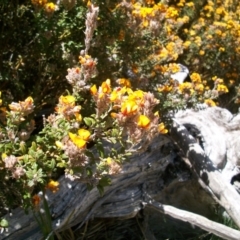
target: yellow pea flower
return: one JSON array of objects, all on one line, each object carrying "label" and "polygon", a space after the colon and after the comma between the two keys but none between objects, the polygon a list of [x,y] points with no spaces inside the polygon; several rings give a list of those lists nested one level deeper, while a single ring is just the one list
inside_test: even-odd
[{"label": "yellow pea flower", "polygon": [[138,108],[138,107],[135,101],[131,100],[126,100],[128,101],[123,102],[121,107],[121,111],[123,115],[127,115],[134,114],[137,112]]},{"label": "yellow pea flower", "polygon": [[158,125],[158,129],[159,133],[164,134],[168,133],[168,131],[165,127],[164,123],[161,123]]},{"label": "yellow pea flower", "polygon": [[146,116],[144,115],[140,115],[138,118],[138,119],[137,123],[138,127],[145,128],[145,129],[149,127],[150,123],[150,119]]},{"label": "yellow pea flower", "polygon": [[61,95],[59,99],[59,103],[63,105],[69,105],[73,106],[74,105],[76,100],[74,96],[70,95],[63,96]]},{"label": "yellow pea flower", "polygon": [[44,5],[44,7],[45,11],[49,13],[51,13],[57,10],[58,10],[58,6],[55,4],[51,2],[47,3]]},{"label": "yellow pea flower", "polygon": [[217,87],[217,91],[221,93],[225,93],[229,92],[228,88],[223,84],[218,84]]},{"label": "yellow pea flower", "polygon": [[92,95],[96,95],[97,91],[97,88],[95,84],[90,88],[90,92]]},{"label": "yellow pea flower", "polygon": [[197,92],[202,93],[204,90],[204,85],[200,83],[199,83],[194,86],[196,87],[194,87]]},{"label": "yellow pea flower", "polygon": [[201,83],[201,77],[198,73],[194,72],[190,75],[190,77],[193,83]]},{"label": "yellow pea flower", "polygon": [[69,131],[69,136],[73,143],[79,148],[83,148],[85,147],[87,142],[79,136],[70,132]]},{"label": "yellow pea flower", "polygon": [[215,107],[216,105],[216,103],[211,99],[207,99],[203,102],[206,104],[210,107]]},{"label": "yellow pea flower", "polygon": [[76,114],[75,112],[75,117],[78,122],[81,122],[82,120],[82,115],[81,114],[77,112]]},{"label": "yellow pea flower", "polygon": [[2,153],[1,158],[2,156],[2,160],[4,160],[7,156],[7,154],[6,153]]},{"label": "yellow pea flower", "polygon": [[106,161],[109,166],[112,162],[112,158],[108,157],[106,160]]},{"label": "yellow pea flower", "polygon": [[69,132],[69,136],[73,143],[79,148],[84,148],[86,146],[87,142],[89,139],[91,134],[88,130],[84,129],[79,129],[78,131],[78,135],[73,133]]},{"label": "yellow pea flower", "polygon": [[166,93],[172,91],[173,87],[172,85],[165,85],[158,87],[157,91],[158,90],[160,92],[165,92]]},{"label": "yellow pea flower", "polygon": [[117,113],[113,112],[110,113],[110,114],[112,118],[116,118],[117,117]]},{"label": "yellow pea flower", "polygon": [[193,91],[192,86],[193,88],[192,83],[188,82],[185,82],[179,85],[179,91],[182,95],[184,93],[188,93],[193,94],[194,93],[194,89]]},{"label": "yellow pea flower", "polygon": [[119,100],[124,93],[122,93],[121,88],[118,88],[114,89],[111,93],[110,97],[110,101],[115,102],[113,101]]},{"label": "yellow pea flower", "polygon": [[111,91],[111,84],[110,79],[107,79],[107,80],[103,82],[101,86],[103,94],[104,93],[110,93]]},{"label": "yellow pea flower", "polygon": [[79,137],[86,141],[88,141],[91,135],[91,134],[88,130],[84,129],[79,129],[78,132]]},{"label": "yellow pea flower", "polygon": [[118,78],[118,82],[121,86],[122,85],[126,87],[131,87],[131,84],[129,80],[125,78],[120,78],[119,80]]},{"label": "yellow pea flower", "polygon": [[46,188],[50,190],[54,193],[58,191],[59,189],[59,182],[52,180],[50,180],[46,187]]}]

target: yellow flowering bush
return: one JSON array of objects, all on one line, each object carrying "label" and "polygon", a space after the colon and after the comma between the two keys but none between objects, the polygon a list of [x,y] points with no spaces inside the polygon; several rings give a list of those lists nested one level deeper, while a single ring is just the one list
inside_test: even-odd
[{"label": "yellow flowering bush", "polygon": [[[4,189],[8,185],[10,190],[6,193],[0,191],[0,205],[12,207],[22,205],[27,208],[38,209],[43,199],[36,192],[36,188],[44,193],[50,190],[56,192],[61,186],[57,181],[59,171],[64,172],[67,177],[85,182],[89,188],[97,187],[101,193],[106,185],[110,184],[109,176],[120,173],[122,164],[135,151],[139,151],[158,134],[167,134],[169,125],[169,113],[180,109],[193,108],[200,103],[205,103],[208,107],[223,106],[236,113],[240,103],[239,55],[240,51],[240,4],[238,0],[216,1],[179,0],[175,1],[133,0],[129,1],[117,0],[71,1],[25,0],[18,4],[3,0],[0,17],[6,23],[1,30],[2,43],[0,54],[2,62],[0,77],[1,82],[0,103],[0,175],[3,180],[0,189]],[[189,78],[182,82],[177,81],[174,76],[181,71],[181,63],[189,68]],[[108,143],[115,147],[110,150],[104,149]]]}]

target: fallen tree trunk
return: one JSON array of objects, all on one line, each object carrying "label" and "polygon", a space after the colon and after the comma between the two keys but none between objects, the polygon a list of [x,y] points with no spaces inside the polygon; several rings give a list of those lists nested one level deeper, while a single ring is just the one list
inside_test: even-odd
[{"label": "fallen tree trunk", "polygon": [[[89,192],[85,184],[78,181],[71,181],[63,176],[60,180],[60,190],[54,194],[49,192],[47,196],[52,218],[52,227],[54,231],[59,232],[74,226],[79,228],[90,219],[99,217],[104,218],[133,218],[140,210],[145,208],[146,204],[150,204],[149,199],[158,201],[165,194],[164,204],[169,205],[173,199],[177,200],[181,198],[182,204],[177,204],[179,208],[192,211],[199,214],[193,216],[197,219],[200,213],[207,217],[211,215],[202,208],[197,209],[201,204],[215,205],[215,199],[223,206],[239,227],[240,225],[238,217],[240,212],[238,204],[240,199],[238,193],[230,183],[231,178],[238,172],[237,164],[240,159],[236,159],[236,153],[239,149],[235,138],[231,141],[231,136],[239,134],[237,120],[223,109],[213,108],[197,112],[189,111],[176,116],[176,122],[169,137],[161,135],[156,138],[143,153],[132,156],[129,163],[124,165],[121,173],[112,177],[112,185],[105,188],[104,196],[101,196],[96,188]],[[20,209],[14,209],[12,216],[6,216],[10,223],[9,231],[2,234],[0,239],[37,240],[41,239],[41,232],[32,214],[27,215]],[[217,234],[222,234],[222,226],[204,220],[200,223],[196,219],[195,224],[208,231]],[[194,215],[181,215],[179,211],[175,216],[170,214],[172,208],[167,207],[164,212],[183,221],[187,221]],[[197,180],[204,182],[206,191],[202,190],[191,171],[196,172]],[[171,139],[175,141],[184,154],[181,159],[179,155],[179,150]],[[185,195],[189,188],[189,181],[191,186],[191,197]],[[195,133],[196,128],[202,137],[197,137],[199,143],[197,143]],[[184,164],[185,157],[191,164],[191,168]],[[240,232],[227,230],[237,237]],[[215,131],[222,137],[214,136],[211,131]],[[199,206],[189,210],[188,205],[194,205]],[[220,121],[217,114],[223,114]],[[191,204],[186,204],[192,196]],[[172,167],[176,173],[171,173]],[[183,191],[179,192],[179,185]],[[160,207],[153,203],[153,207]],[[176,188],[176,194],[172,195]],[[224,234],[220,236],[225,238]]]},{"label": "fallen tree trunk", "polygon": [[175,121],[172,128],[171,135],[173,138],[183,151],[186,156],[189,160],[194,170],[202,181],[203,181],[218,201],[231,217],[240,229],[240,196],[235,189],[230,183],[226,181],[222,175],[214,165],[213,163],[205,153],[204,151],[183,125],[178,124],[177,121]]}]

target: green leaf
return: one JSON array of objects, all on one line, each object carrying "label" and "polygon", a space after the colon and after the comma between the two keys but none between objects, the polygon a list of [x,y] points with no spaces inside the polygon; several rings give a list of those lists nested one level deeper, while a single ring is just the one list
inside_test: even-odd
[{"label": "green leaf", "polygon": [[96,147],[100,156],[100,157],[104,158],[104,150],[103,146],[101,142],[98,142],[96,145]]},{"label": "green leaf", "polygon": [[51,159],[51,161],[49,165],[50,168],[53,169],[55,167],[56,163],[55,159]]},{"label": "green leaf", "polygon": [[108,177],[102,177],[99,181],[98,185],[101,185],[102,187],[109,186],[111,183],[111,179]]},{"label": "green leaf", "polygon": [[37,150],[37,146],[35,142],[33,140],[32,145],[31,147],[33,151],[36,151]]},{"label": "green leaf", "polygon": [[90,127],[91,126],[95,124],[96,122],[93,118],[87,117],[86,117],[83,119],[86,125]]},{"label": "green leaf", "polygon": [[68,165],[64,162],[59,162],[61,163],[57,163],[57,167],[62,168],[68,167],[66,166]]},{"label": "green leaf", "polygon": [[26,148],[25,144],[26,146],[25,142],[21,142],[20,145],[20,149],[23,155],[24,154],[26,153]]}]

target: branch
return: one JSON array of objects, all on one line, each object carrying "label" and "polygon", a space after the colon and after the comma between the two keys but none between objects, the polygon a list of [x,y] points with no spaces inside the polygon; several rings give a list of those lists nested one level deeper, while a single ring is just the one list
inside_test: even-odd
[{"label": "branch", "polygon": [[180,124],[175,120],[171,131],[171,135],[174,140],[190,161],[193,168],[197,174],[200,179],[204,182],[216,197],[221,205],[228,213],[239,228],[240,228],[240,204],[240,196],[234,188],[230,183],[226,181],[222,175],[214,165],[210,159],[206,155],[204,151],[184,126]]},{"label": "branch", "polygon": [[186,211],[167,205],[164,205],[157,202],[153,202],[146,205],[162,213],[170,216],[176,219],[178,219],[185,222],[189,222],[189,223],[199,227],[204,230],[211,233],[224,239],[231,240],[239,240],[240,238],[240,231],[231,228],[226,226],[219,223],[214,222],[202,216]]}]

